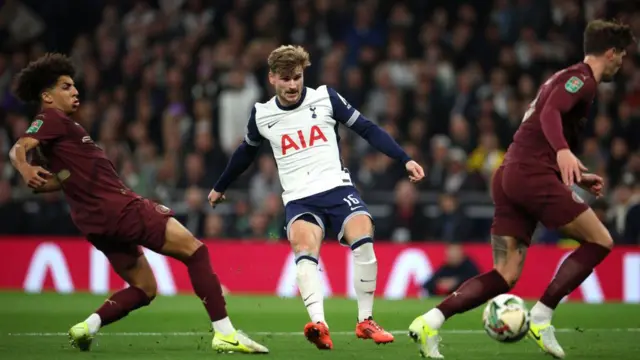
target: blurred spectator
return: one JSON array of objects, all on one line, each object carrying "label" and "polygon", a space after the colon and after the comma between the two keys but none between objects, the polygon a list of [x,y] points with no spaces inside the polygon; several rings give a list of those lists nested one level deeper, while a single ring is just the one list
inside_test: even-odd
[{"label": "blurred spectator", "polygon": [[429,237],[433,239],[440,239],[447,242],[466,242],[471,240],[471,222],[459,205],[458,199],[455,194],[446,193],[439,196],[439,215],[434,219],[429,227]]},{"label": "blurred spectator", "polygon": [[[10,216],[0,217],[0,230],[24,232],[67,231],[69,219],[61,198],[33,195],[12,168],[6,155],[13,142],[26,130],[35,109],[21,105],[9,91],[13,78],[29,61],[50,50],[68,53],[77,64],[76,82],[83,102],[76,119],[106,152],[125,182],[138,193],[168,203],[196,232],[225,237],[250,236],[282,237],[282,202],[274,200],[281,192],[275,165],[266,154],[229,191],[227,209],[214,216],[194,213],[196,189],[204,199],[243,136],[255,102],[267,101],[274,93],[268,81],[267,55],[281,43],[303,44],[311,53],[312,66],[305,71],[305,85],[315,88],[323,84],[336,88],[360,112],[389,132],[416,160],[424,162],[427,178],[415,187],[407,183],[403,166],[371,149],[371,145],[340,125],[340,157],[376,217],[378,238],[422,240],[428,235],[424,223],[441,221],[443,216],[429,210],[442,206],[441,193],[456,193],[456,212],[469,216],[468,239],[485,239],[492,208],[487,186],[541,84],[559,68],[583,60],[582,33],[585,23],[595,17],[623,18],[635,27],[640,23],[640,11],[608,1],[451,1],[446,3],[430,1],[389,2],[371,1],[238,1],[176,0],[103,2],[6,0],[0,10],[0,147],[0,189],[11,192],[10,199],[4,193],[2,209],[12,208],[20,219],[42,216],[42,226],[22,226]],[[601,86],[585,128],[586,139],[579,157],[589,169],[607,180],[608,219],[625,241],[638,243],[640,218],[633,189],[640,180],[640,111],[640,47],[629,48],[616,81]],[[83,16],[72,22],[59,22],[69,12],[83,10]],[[405,194],[403,205],[394,194]]]},{"label": "blurred spectator", "polygon": [[377,230],[377,236],[397,242],[406,242],[412,240],[421,240],[425,239],[428,223],[417,200],[417,192],[414,186],[407,180],[402,180],[396,185],[395,196],[395,204],[394,204],[391,217],[384,222],[379,224]]},{"label": "blurred spectator", "polygon": [[259,157],[258,162],[258,172],[254,175],[250,181],[249,190],[249,194],[253,208],[260,208],[265,203],[265,199],[272,194],[281,194],[282,191],[275,161],[271,155],[266,154]]},{"label": "blurred spectator", "polygon": [[429,296],[445,296],[450,294],[456,289],[465,281],[479,274],[478,266],[465,254],[462,246],[458,243],[449,243],[446,248],[445,263],[436,270],[432,276],[423,286]]}]

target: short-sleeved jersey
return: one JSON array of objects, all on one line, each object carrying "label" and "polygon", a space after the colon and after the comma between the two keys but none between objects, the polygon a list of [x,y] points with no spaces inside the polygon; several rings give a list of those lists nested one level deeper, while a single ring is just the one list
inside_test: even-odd
[{"label": "short-sleeved jersey", "polygon": [[295,105],[284,106],[274,97],[266,103],[256,103],[249,119],[245,141],[252,146],[259,146],[262,141],[267,139],[272,149],[278,169],[280,180],[284,191],[282,197],[285,204],[290,201],[307,197],[340,186],[353,184],[348,170],[343,166],[340,156],[338,127],[340,123],[348,127],[354,124],[360,115],[358,111],[349,105],[347,101],[334,90],[325,85],[315,89],[304,87],[300,99]]},{"label": "short-sleeved jersey", "polygon": [[562,122],[563,134],[569,147],[575,151],[579,143],[583,129],[597,90],[597,83],[589,66],[584,63],[579,63],[555,73],[541,86],[536,97],[531,103],[524,115],[523,119],[505,156],[504,165],[519,163],[529,166],[551,169],[559,172],[556,159],[556,152],[545,136],[542,126],[542,121],[546,121],[541,116],[545,107],[550,106],[560,111]]},{"label": "short-sleeved jersey", "polygon": [[140,197],[127,188],[119,177],[115,168],[102,149],[97,146],[81,125],[77,123],[60,111],[53,109],[47,109],[36,116],[23,136],[35,138],[39,141],[38,151],[45,168],[54,173],[67,173],[68,177],[62,181],[62,189],[70,208],[73,221],[83,234],[108,234],[110,229],[114,228],[124,207],[132,201]]}]

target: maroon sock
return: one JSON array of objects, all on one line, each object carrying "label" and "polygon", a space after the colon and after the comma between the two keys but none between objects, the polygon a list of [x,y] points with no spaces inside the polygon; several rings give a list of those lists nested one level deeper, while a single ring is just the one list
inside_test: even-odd
[{"label": "maroon sock", "polygon": [[95,313],[100,316],[102,327],[119,320],[124,317],[130,312],[144,306],[148,305],[151,301],[151,300],[144,291],[137,287],[131,286],[113,294],[109,299],[105,300],[104,304]]},{"label": "maroon sock", "polygon": [[550,284],[541,298],[540,302],[552,309],[555,309],[564,296],[568,295],[574,290],[590,275],[593,270],[609,253],[610,249],[594,243],[584,243],[564,260]]},{"label": "maroon sock", "polygon": [[503,277],[495,270],[483,273],[464,282],[457,290],[442,301],[437,307],[447,319],[456,314],[460,314],[475,308],[483,304],[487,301],[496,296],[509,291],[510,287]]},{"label": "maroon sock", "polygon": [[202,301],[209,315],[211,321],[216,321],[227,317],[226,304],[218,277],[212,269],[208,249],[206,245],[202,245],[185,261],[193,288],[196,294]]}]

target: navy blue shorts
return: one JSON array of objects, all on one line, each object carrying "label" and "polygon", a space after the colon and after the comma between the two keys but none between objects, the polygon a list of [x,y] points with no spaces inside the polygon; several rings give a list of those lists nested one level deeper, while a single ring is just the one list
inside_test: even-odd
[{"label": "navy blue shorts", "polygon": [[323,239],[327,234],[327,228],[329,231],[329,236],[334,236],[344,245],[348,245],[343,239],[345,224],[354,216],[361,214],[367,215],[373,220],[364,201],[362,200],[358,191],[352,186],[340,186],[315,195],[291,201],[285,206],[286,226],[287,238],[289,235],[289,230],[293,222],[301,218],[319,225],[323,231]]}]

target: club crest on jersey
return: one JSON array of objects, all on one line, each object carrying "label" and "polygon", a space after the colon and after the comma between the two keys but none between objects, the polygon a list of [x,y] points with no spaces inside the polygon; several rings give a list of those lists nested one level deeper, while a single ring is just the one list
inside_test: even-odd
[{"label": "club crest on jersey", "polygon": [[27,134],[33,134],[38,132],[43,123],[43,121],[38,119],[39,120],[34,120],[26,131]]},{"label": "club crest on jersey", "polygon": [[312,113],[312,118],[315,118],[313,119],[317,118],[317,114],[315,113],[316,107],[314,106],[315,107],[311,107],[309,108]]},{"label": "club crest on jersey", "polygon": [[170,211],[170,209],[164,205],[158,204],[157,206],[156,204],[155,210],[161,214],[168,214]]},{"label": "club crest on jersey", "polygon": [[583,87],[584,83],[581,79],[575,76],[574,76],[567,80],[567,81],[564,86],[567,91],[571,93],[575,93],[577,92]]}]

